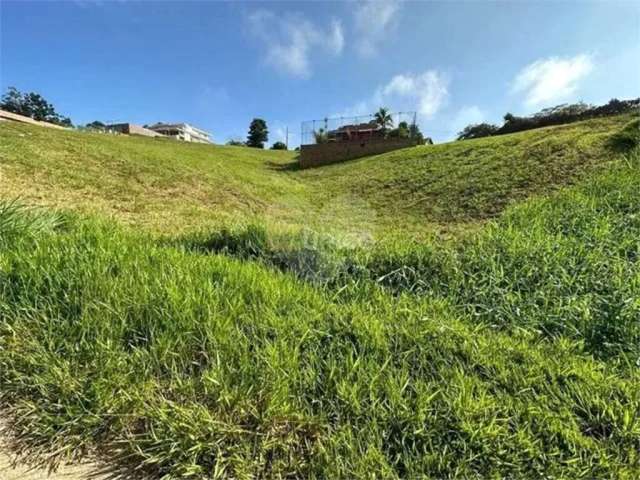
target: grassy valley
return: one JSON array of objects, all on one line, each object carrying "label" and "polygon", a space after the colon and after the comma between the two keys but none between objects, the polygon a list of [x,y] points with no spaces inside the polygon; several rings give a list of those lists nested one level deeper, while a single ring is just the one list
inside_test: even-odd
[{"label": "grassy valley", "polygon": [[637,125],[626,115],[477,140],[410,149],[312,170],[296,170],[293,154],[58,131],[0,124],[0,400],[17,441],[33,453],[60,459],[98,453],[114,471],[129,475],[131,469],[155,478],[636,478],[640,473],[640,160]]},{"label": "grassy valley", "polygon": [[546,193],[578,180],[588,173],[602,168],[616,156],[606,146],[607,137],[632,119],[628,114],[502,136],[433,146],[424,146],[312,170],[297,170],[294,152],[265,151],[236,147],[184,144],[154,139],[59,131],[15,124],[3,125],[0,131],[0,174],[3,180],[0,192],[4,198],[20,198],[26,203],[105,214],[124,222],[156,232],[171,233],[257,221],[279,228],[307,226],[340,235],[347,232],[356,237],[381,237],[401,229],[418,237],[436,230],[461,230],[480,220],[495,217],[508,205],[533,195]]}]

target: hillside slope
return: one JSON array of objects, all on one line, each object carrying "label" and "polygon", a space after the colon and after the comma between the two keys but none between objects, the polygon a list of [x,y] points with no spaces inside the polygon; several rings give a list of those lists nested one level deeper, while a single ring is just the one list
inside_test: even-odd
[{"label": "hillside slope", "polygon": [[173,244],[102,221],[0,204],[0,405],[19,441],[32,452],[70,459],[97,450],[114,470],[132,468],[153,478],[305,478],[314,479],[389,478],[638,478],[640,471],[640,371],[636,365],[640,354],[640,190],[640,152],[577,187],[509,208],[498,221],[460,241],[393,242],[333,253],[305,241],[286,250],[268,252],[261,234],[221,234],[216,241],[203,243],[200,250]]},{"label": "hillside slope", "polygon": [[584,174],[607,164],[615,156],[606,146],[608,138],[629,122],[632,116],[623,115],[493,137],[402,150],[371,158],[341,164],[315,171],[303,172],[303,178],[315,178],[366,199],[379,211],[384,211],[387,217],[411,218],[418,222],[425,220],[444,223],[476,220],[492,217],[501,212],[507,205],[537,194],[547,193],[582,178]]},{"label": "hillside slope", "polygon": [[605,145],[609,136],[620,129],[632,117],[624,115],[478,140],[413,148],[312,170],[297,170],[294,152],[258,151],[240,147],[194,145],[153,139],[58,131],[10,123],[0,124],[0,198],[20,198],[26,203],[98,212],[154,231],[173,232],[258,220],[274,225],[315,228],[377,236],[381,233],[400,229],[413,234],[446,227],[451,228],[495,216],[509,204],[573,182],[588,172],[599,169],[614,157]]},{"label": "hillside slope", "polygon": [[[496,138],[406,150],[315,170],[292,169],[293,154],[38,130],[12,125],[1,125],[2,196],[100,213],[86,216],[0,200],[0,413],[16,445],[36,458],[51,461],[82,458],[93,452],[106,461],[110,471],[131,479],[129,468],[153,478],[607,478],[636,479],[640,473],[640,268],[640,160],[638,125],[620,117]],[[387,233],[365,245],[352,245],[307,229],[275,229],[274,225]],[[435,235],[415,241],[411,237],[441,224],[468,225],[493,216],[497,217],[466,235],[443,241]],[[259,224],[220,228],[259,219]],[[518,200],[556,189],[551,195]],[[123,222],[105,221],[105,213]]]}]

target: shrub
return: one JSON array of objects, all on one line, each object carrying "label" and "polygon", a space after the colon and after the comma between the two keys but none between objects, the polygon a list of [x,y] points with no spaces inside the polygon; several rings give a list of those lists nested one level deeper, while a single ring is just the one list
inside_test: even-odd
[{"label": "shrub", "polygon": [[458,134],[458,140],[506,134],[537,128],[574,122],[603,116],[634,112],[640,114],[640,98],[624,101],[613,99],[603,106],[594,106],[583,103],[571,104],[564,104],[542,110],[534,115],[526,117],[519,117],[509,113],[505,114],[503,125],[499,127],[485,123],[468,126]]},{"label": "shrub", "polygon": [[458,133],[457,140],[465,140],[469,139],[485,137],[495,135],[499,128],[495,125],[486,123],[482,123],[478,124],[467,125],[462,131]]},{"label": "shrub", "polygon": [[274,143],[271,148],[273,150],[287,150],[287,147],[285,143],[280,141],[278,141]]}]

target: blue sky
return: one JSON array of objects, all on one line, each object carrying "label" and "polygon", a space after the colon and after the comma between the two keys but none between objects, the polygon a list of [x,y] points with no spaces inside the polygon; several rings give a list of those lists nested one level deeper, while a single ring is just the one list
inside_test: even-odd
[{"label": "blue sky", "polygon": [[292,146],[299,142],[300,121],[327,116],[368,113],[383,105],[397,111],[415,110],[424,133],[439,141],[450,139],[467,124],[483,121],[499,122],[504,113],[526,114],[567,101],[605,102],[611,98],[640,97],[640,2],[468,2],[245,2],[86,0],[45,2],[0,0],[1,30],[0,86],[4,92],[8,86],[41,93],[77,125],[92,121],[145,123],[183,121],[211,131],[216,142],[245,137],[249,122],[254,116],[266,119],[271,131],[270,141],[280,140],[287,125]]}]

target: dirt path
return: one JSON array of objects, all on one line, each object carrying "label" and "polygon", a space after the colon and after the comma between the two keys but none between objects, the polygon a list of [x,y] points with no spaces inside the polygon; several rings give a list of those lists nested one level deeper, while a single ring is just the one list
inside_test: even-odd
[{"label": "dirt path", "polygon": [[96,464],[88,463],[82,463],[71,465],[62,465],[54,472],[49,472],[43,468],[34,468],[21,463],[15,464],[16,455],[18,452],[14,451],[9,445],[3,431],[4,424],[0,417],[0,480],[83,480],[87,479],[96,480],[107,480],[110,476],[100,472]]},{"label": "dirt path", "polygon": [[106,480],[108,476],[98,472],[96,466],[91,464],[67,465],[62,466],[55,472],[50,473],[43,469],[33,469],[27,466],[21,465],[14,466],[12,463],[13,457],[5,450],[4,446],[0,446],[0,480],[83,480],[87,479],[96,480]]}]

